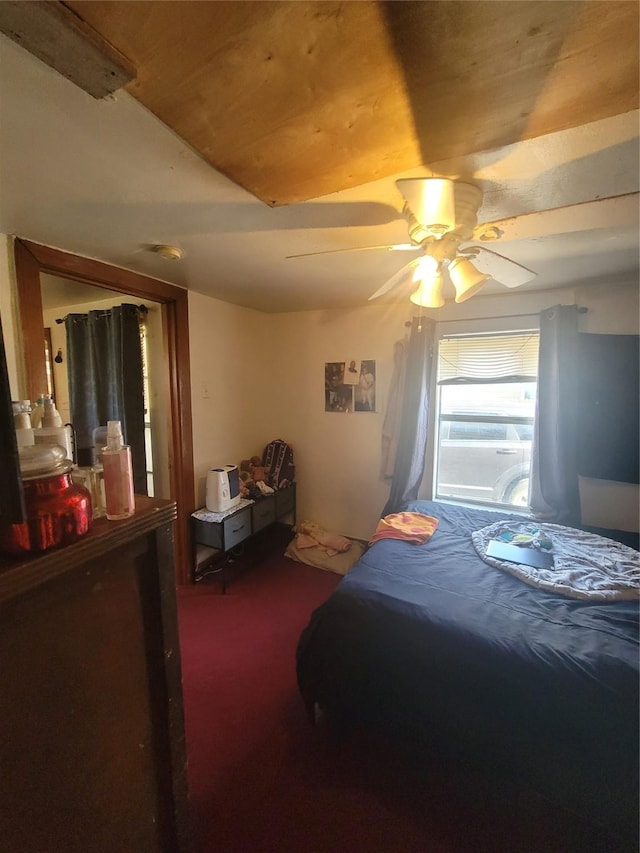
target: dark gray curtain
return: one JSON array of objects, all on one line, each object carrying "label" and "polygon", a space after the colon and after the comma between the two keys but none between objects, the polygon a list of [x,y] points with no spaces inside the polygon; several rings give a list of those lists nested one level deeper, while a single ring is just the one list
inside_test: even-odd
[{"label": "dark gray curtain", "polygon": [[399,511],[405,502],[417,498],[425,467],[428,420],[430,412],[430,392],[435,334],[435,324],[430,318],[413,318],[408,347],[401,420],[401,425],[389,498],[381,516]]},{"label": "dark gray curtain", "polygon": [[402,422],[402,405],[404,398],[404,393],[409,336],[407,334],[404,339],[394,344],[394,366],[388,394],[387,406],[382,430],[381,459],[381,473],[386,478],[392,478],[393,474]]},{"label": "dark gray curtain", "polygon": [[580,511],[577,450],[578,444],[577,404],[578,400],[578,327],[579,307],[574,305],[558,305],[541,312],[537,403],[532,451],[531,498],[530,508],[535,515],[562,524],[575,525],[580,523]]},{"label": "dark gray curtain", "polygon": [[67,339],[67,360],[71,416],[79,450],[93,447],[93,430],[99,426],[106,426],[108,420],[121,420],[124,441],[131,446],[134,476],[134,486],[136,494],[147,494],[144,429],[143,367],[138,308],[129,303],[106,310],[91,311],[87,314],[69,314],[65,320]]}]

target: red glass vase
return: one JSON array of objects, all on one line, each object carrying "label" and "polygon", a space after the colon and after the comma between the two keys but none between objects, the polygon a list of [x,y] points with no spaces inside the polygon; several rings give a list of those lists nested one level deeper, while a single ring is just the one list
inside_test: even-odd
[{"label": "red glass vase", "polygon": [[37,553],[71,544],[87,533],[91,525],[92,515],[91,493],[82,485],[72,482],[70,471],[65,471],[52,475],[23,480],[27,519],[24,523],[10,525],[0,530],[0,550],[13,555],[23,555]]}]

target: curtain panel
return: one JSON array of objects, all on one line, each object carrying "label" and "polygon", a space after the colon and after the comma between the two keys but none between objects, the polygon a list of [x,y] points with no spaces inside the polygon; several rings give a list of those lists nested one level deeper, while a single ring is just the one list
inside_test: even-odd
[{"label": "curtain panel", "polygon": [[97,426],[106,426],[108,420],[120,420],[125,442],[131,446],[134,476],[134,486],[136,494],[147,494],[144,422],[143,364],[138,309],[136,305],[124,304],[108,310],[91,311],[87,314],[69,314],[65,320],[67,339],[67,360],[71,417],[76,435],[77,446],[80,450],[94,447],[93,433]]},{"label": "curtain panel", "polygon": [[575,305],[558,305],[541,312],[538,375],[538,385],[531,469],[530,509],[537,516],[562,524],[579,525],[580,517],[577,441],[578,437],[578,330],[579,308]]},{"label": "curtain panel", "polygon": [[425,467],[427,435],[430,412],[430,389],[434,358],[435,322],[429,318],[414,317],[412,323],[408,346],[401,413],[401,423],[389,497],[381,516],[399,511],[404,503],[417,498]]},{"label": "curtain panel", "polygon": [[393,360],[394,364],[382,433],[381,472],[383,477],[392,478],[397,454],[398,444],[402,423],[402,407],[403,403],[409,338],[407,334],[404,339],[395,343]]}]

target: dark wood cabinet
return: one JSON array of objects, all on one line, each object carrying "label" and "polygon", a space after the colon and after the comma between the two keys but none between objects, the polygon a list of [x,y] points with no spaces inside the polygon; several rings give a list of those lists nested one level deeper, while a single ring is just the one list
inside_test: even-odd
[{"label": "dark wood cabinet", "polygon": [[2,849],[8,853],[89,853],[135,853],[184,851],[188,848],[186,758],[173,559],[173,524],[177,513],[173,502],[138,498],[135,516],[118,522],[97,519],[88,535],[72,546],[21,562],[0,562],[0,660],[2,684],[0,691],[0,834]]}]

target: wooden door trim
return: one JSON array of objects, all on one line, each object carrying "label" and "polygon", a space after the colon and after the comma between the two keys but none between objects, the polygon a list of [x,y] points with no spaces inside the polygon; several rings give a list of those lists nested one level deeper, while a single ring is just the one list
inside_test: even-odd
[{"label": "wooden door trim", "polygon": [[95,286],[101,286],[142,300],[149,299],[161,304],[166,353],[169,366],[169,375],[171,422],[169,456],[171,499],[176,501],[178,513],[176,525],[175,552],[176,583],[183,585],[191,583],[190,516],[195,507],[188,310],[188,292],[184,289],[144,275],[25,240],[15,238],[14,246],[17,292],[28,392],[30,399],[35,400],[46,385],[40,273],[46,273]]}]

